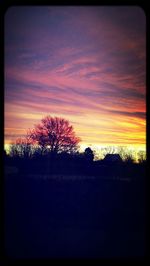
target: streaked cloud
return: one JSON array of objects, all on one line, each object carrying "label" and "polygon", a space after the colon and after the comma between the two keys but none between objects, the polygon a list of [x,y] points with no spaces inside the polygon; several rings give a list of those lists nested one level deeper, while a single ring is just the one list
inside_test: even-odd
[{"label": "streaked cloud", "polygon": [[10,140],[10,136],[13,131],[15,136],[20,134],[39,121],[47,114],[63,116],[69,120],[74,126],[77,133],[82,139],[82,143],[107,144],[122,144],[145,145],[146,137],[145,115],[146,113],[146,87],[145,83],[146,69],[146,63],[145,16],[142,10],[136,7],[53,7],[13,7],[8,10],[5,17],[5,140],[7,144]]}]

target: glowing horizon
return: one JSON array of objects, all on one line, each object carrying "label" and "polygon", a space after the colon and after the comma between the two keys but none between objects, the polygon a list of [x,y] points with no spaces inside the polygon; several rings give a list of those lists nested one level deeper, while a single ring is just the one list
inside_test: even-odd
[{"label": "glowing horizon", "polygon": [[89,146],[94,147],[111,146],[126,146],[146,150],[146,44],[146,25],[144,12],[138,7],[90,7],[74,6],[55,7],[51,6],[39,7],[12,7],[7,10],[5,17],[5,132],[4,143],[6,147],[18,137],[25,135],[28,129],[39,123],[42,118],[47,115],[62,117],[68,120],[73,126],[77,136],[81,138],[81,147]]}]

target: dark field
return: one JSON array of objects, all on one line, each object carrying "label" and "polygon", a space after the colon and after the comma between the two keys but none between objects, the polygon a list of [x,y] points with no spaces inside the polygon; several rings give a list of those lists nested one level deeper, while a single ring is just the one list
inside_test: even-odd
[{"label": "dark field", "polygon": [[90,177],[86,178],[82,177],[69,179],[67,176],[61,179],[60,177],[47,178],[47,176],[42,176],[10,174],[5,176],[5,185],[4,189],[5,199],[5,245],[6,255],[11,258],[87,258],[140,257],[144,256],[145,250],[145,191],[144,182],[141,181],[142,177],[137,180],[127,179],[128,180],[94,178]]}]

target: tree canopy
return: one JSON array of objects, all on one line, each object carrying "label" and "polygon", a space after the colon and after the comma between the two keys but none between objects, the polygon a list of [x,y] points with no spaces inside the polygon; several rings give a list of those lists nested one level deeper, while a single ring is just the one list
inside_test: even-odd
[{"label": "tree canopy", "polygon": [[63,152],[72,152],[77,150],[80,139],[76,136],[73,128],[74,127],[69,124],[69,121],[59,117],[55,117],[47,116],[43,118],[39,124],[35,125],[34,129],[33,129],[28,132],[28,136],[32,139],[33,143],[35,143],[39,145],[42,149],[47,148],[49,148],[51,152],[56,152],[54,153]]}]

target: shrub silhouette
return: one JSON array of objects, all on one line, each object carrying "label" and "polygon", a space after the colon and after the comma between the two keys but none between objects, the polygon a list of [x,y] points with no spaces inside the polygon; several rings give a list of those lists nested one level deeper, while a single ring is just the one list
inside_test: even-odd
[{"label": "shrub silhouette", "polygon": [[90,162],[91,160],[92,162],[94,158],[94,154],[91,148],[89,147],[85,149],[84,154],[85,159]]}]

